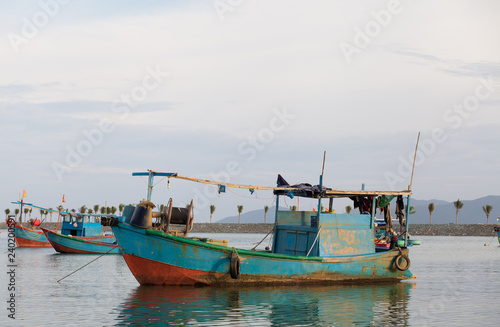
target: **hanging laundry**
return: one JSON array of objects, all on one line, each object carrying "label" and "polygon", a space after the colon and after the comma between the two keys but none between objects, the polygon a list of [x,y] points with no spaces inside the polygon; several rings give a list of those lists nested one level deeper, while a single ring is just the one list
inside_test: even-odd
[{"label": "hanging laundry", "polygon": [[405,231],[404,226],[406,226],[405,216],[404,209],[404,203],[403,198],[401,195],[397,197],[396,204],[396,209],[395,213],[399,220],[400,227],[401,229],[401,233],[404,229]]}]

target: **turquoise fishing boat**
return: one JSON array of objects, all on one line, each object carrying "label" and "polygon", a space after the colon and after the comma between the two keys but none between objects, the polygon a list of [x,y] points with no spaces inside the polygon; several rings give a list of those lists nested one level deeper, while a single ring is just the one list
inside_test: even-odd
[{"label": "turquoise fishing boat", "polygon": [[116,244],[116,240],[114,236],[77,237],[74,237],[70,235],[65,235],[43,228],[41,228],[52,246],[56,251],[61,253],[82,254],[119,254],[120,252],[118,245]]},{"label": "turquoise fishing boat", "polygon": [[58,252],[63,253],[86,254],[115,254],[119,253],[119,249],[116,243],[116,239],[114,235],[105,235],[102,226],[106,224],[110,217],[116,217],[113,215],[79,213],[69,212],[65,212],[61,214],[63,218],[61,233],[42,228],[42,229],[53,248]]},{"label": "turquoise fishing boat", "polygon": [[[15,237],[18,247],[53,247],[56,251],[66,253],[107,253],[110,249],[110,245],[116,248],[108,253],[119,253],[116,243],[116,238],[112,235],[105,235],[102,226],[102,220],[106,224],[109,218],[116,216],[105,214],[86,214],[70,212],[63,212],[62,209],[56,211],[20,201],[13,204],[20,204],[21,208],[25,206],[39,209],[54,213],[58,213],[58,223],[56,226],[56,231],[60,219],[62,219],[62,227],[60,233],[39,227],[41,223],[38,219],[29,221],[33,228],[26,228],[21,225],[21,216],[19,219],[19,223],[15,222],[13,224]],[[92,242],[85,246],[85,240]],[[97,248],[102,242],[102,249]],[[107,250],[104,252],[99,252],[103,250]],[[51,239],[48,238],[50,233]],[[75,244],[72,248],[71,244]]]},{"label": "turquoise fishing boat", "polygon": [[32,228],[28,228],[22,226],[15,221],[12,225],[14,231],[15,239],[17,247],[51,247],[50,243],[43,232],[43,231]]},{"label": "turquoise fishing boat", "polygon": [[36,206],[29,203],[25,203],[22,199],[21,201],[11,202],[14,204],[20,204],[19,216],[18,221],[15,221],[14,217],[13,217],[7,221],[8,225],[12,225],[14,232],[17,247],[51,247],[51,245],[44,233],[44,232],[39,229],[41,222],[39,219],[31,219],[26,226],[23,226],[22,218],[23,218],[23,206],[45,210],[49,212],[58,213],[60,216],[60,212]]},{"label": "turquoise fishing boat", "polygon": [[500,227],[495,227],[494,230],[497,234],[498,236],[498,240],[500,244]]},{"label": "turquoise fishing boat", "polygon": [[[112,228],[123,256],[132,273],[141,285],[276,285],[356,283],[362,282],[395,281],[416,278],[409,270],[410,262],[407,238],[403,235],[403,243],[398,243],[389,251],[375,252],[375,219],[377,198],[383,196],[406,196],[408,209],[412,190],[394,191],[347,191],[333,190],[322,186],[322,173],[319,185],[302,184],[290,185],[279,175],[277,187],[256,186],[225,183],[181,176],[176,173],[164,173],[150,170],[146,172],[133,173],[132,176],[149,176],[148,199],[135,207],[128,207],[124,216],[113,221]],[[276,197],[276,209],[272,248],[264,250],[246,250],[223,245],[221,241],[206,239],[192,239],[187,236],[193,225],[193,201],[189,208],[173,208],[171,199],[161,212],[153,212],[154,205],[151,201],[154,176],[187,180],[200,183],[216,185],[222,194],[227,187],[247,189],[252,193],[256,190],[271,190]],[[280,196],[317,198],[318,209],[310,211],[279,211]],[[352,198],[359,206],[361,214],[339,214],[331,213],[333,198]],[[330,211],[322,210],[321,201],[326,198],[330,200]],[[404,225],[407,236],[408,226],[406,221]]]}]

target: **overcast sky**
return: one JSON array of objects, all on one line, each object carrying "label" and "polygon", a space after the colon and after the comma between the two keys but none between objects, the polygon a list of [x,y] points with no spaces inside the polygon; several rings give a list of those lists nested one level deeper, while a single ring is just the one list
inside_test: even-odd
[{"label": "overcast sky", "polygon": [[[146,183],[130,173],[150,169],[245,184],[274,186],[278,172],[290,183],[318,183],[324,150],[326,154],[324,184],[330,188],[359,189],[364,182],[367,189],[406,189],[410,181],[410,169],[418,133],[422,133],[412,189],[416,199],[469,200],[488,195],[499,195],[500,129],[500,41],[499,1],[253,1],[235,0],[177,1],[45,1],[2,1],[0,13],[0,53],[1,175],[0,206],[3,212],[26,189],[28,202],[47,207],[58,207],[64,193],[67,207],[137,203],[146,196]],[[198,222],[208,221],[210,204],[216,205],[215,221],[237,213],[236,205],[244,205],[244,212],[274,204],[271,192],[235,190],[219,195],[212,189],[186,181],[171,180],[169,190],[165,180],[156,185],[152,201],[165,204],[170,196],[181,207],[194,198]],[[343,213],[344,203],[338,203],[335,209]]]}]

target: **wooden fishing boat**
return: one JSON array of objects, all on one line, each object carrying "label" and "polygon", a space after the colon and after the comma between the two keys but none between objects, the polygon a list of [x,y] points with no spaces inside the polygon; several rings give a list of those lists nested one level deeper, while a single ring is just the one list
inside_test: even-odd
[{"label": "wooden fishing boat", "polygon": [[102,227],[105,219],[111,217],[115,217],[112,215],[99,214],[77,213],[70,212],[61,214],[63,217],[61,233],[59,233],[42,228],[47,238],[52,246],[57,252],[64,253],[70,253],[89,254],[93,253],[100,254],[114,254],[119,253],[119,249],[116,243],[116,239],[114,235],[105,235]]},{"label": "wooden fishing boat", "polygon": [[13,223],[14,234],[16,243],[18,247],[51,247],[51,245],[44,233],[40,230],[32,228],[23,227],[17,223]]},{"label": "wooden fishing boat", "polygon": [[43,228],[41,228],[52,246],[56,251],[61,253],[84,254],[119,254],[120,252],[115,237],[111,235],[109,236],[81,237],[74,237],[70,235],[65,235]]},{"label": "wooden fishing boat", "polygon": [[[15,222],[14,217],[10,218],[7,223],[13,227],[15,240],[18,247],[51,247],[50,243],[43,232],[37,227],[41,224],[39,220],[30,220],[30,227],[24,227],[22,221],[23,207],[26,206],[35,208],[44,209],[25,202],[21,198],[21,201],[13,202],[11,203],[20,205],[20,211],[19,220]],[[46,209],[49,211],[56,212],[56,211]],[[35,225],[34,221],[38,222]]]},{"label": "wooden fishing boat", "polygon": [[[56,251],[67,253],[80,253],[85,249],[79,241],[73,250],[76,252],[71,252],[71,247],[67,245],[73,242],[65,241],[62,246],[56,243],[61,240],[68,240],[64,236],[68,236],[72,239],[87,240],[98,244],[87,247],[90,254],[92,249],[99,251],[97,246],[100,243],[106,243],[102,249],[110,250],[109,244],[116,243],[116,238],[112,235],[105,235],[100,221],[114,215],[100,214],[86,214],[70,212],[63,212],[62,208],[58,211],[52,210],[21,201],[12,203],[16,204],[20,204],[21,207],[26,206],[43,210],[50,212],[58,213],[58,223],[56,226],[56,231],[59,224],[59,220],[62,219],[62,225],[61,234],[44,228],[34,229],[40,225],[40,220],[35,220],[35,224],[32,224],[33,228],[27,228],[20,225],[21,221],[21,216],[18,223],[14,221],[14,232],[16,241],[18,247],[54,247]],[[52,232],[54,236],[52,241],[48,240],[47,232]],[[103,252],[93,252],[97,254]],[[112,251],[117,252],[117,249]]]},{"label": "wooden fishing boat", "polygon": [[[277,187],[265,187],[225,183],[181,176],[176,173],[149,172],[133,173],[133,176],[149,176],[148,198],[111,224],[125,260],[134,276],[141,285],[177,285],[302,284],[324,284],[393,281],[416,278],[408,269],[410,265],[407,238],[388,251],[376,252],[374,228],[376,204],[377,197],[388,195],[406,196],[408,209],[412,189],[401,191],[342,191],[329,189],[322,186],[322,174],[319,185],[299,184],[291,186],[279,175]],[[276,214],[272,250],[250,250],[238,249],[208,240],[192,239],[187,236],[192,226],[192,215],[193,201],[189,208],[172,208],[172,199],[162,212],[152,212],[154,205],[150,200],[155,175],[217,185],[221,194],[228,187],[247,188],[252,193],[256,190],[272,190],[276,196]],[[321,199],[330,198],[330,212],[334,198],[349,197],[362,204],[361,214],[336,214],[322,211]],[[318,202],[318,211],[283,211],[278,209],[280,196],[316,198]],[[407,233],[407,223],[403,225]]]}]

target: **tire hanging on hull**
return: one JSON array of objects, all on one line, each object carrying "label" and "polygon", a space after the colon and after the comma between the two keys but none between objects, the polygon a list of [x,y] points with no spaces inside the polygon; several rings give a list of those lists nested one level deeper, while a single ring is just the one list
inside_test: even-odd
[{"label": "tire hanging on hull", "polygon": [[405,271],[409,269],[410,265],[410,261],[409,257],[405,254],[404,255],[400,249],[400,253],[395,259],[395,265],[397,269],[401,271]]},{"label": "tire hanging on hull", "polygon": [[235,279],[239,279],[240,275],[240,260],[237,254],[238,253],[233,252],[231,255],[230,260],[230,267],[229,271],[230,271],[231,278]]}]

